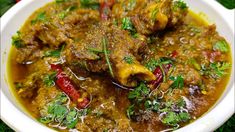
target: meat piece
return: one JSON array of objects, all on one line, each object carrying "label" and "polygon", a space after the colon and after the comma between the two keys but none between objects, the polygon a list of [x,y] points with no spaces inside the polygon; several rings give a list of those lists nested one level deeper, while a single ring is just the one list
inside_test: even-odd
[{"label": "meat piece", "polygon": [[50,15],[45,16],[46,21],[41,22],[41,21],[34,24],[30,23],[31,21],[25,22],[27,23],[23,26],[29,26],[29,28],[22,28],[21,34],[20,35],[20,39],[22,43],[23,47],[17,48],[17,62],[25,64],[27,62],[34,62],[43,55],[39,51],[45,47],[50,47],[56,49],[58,49],[62,45],[66,43],[70,43],[74,41],[73,39],[75,39],[83,37],[89,24],[90,25],[91,25],[95,23],[100,19],[99,17],[99,13],[97,10],[85,9],[80,9],[70,13],[67,17],[65,17],[63,21],[57,16],[59,15],[51,15],[52,18],[46,18]]},{"label": "meat piece", "polygon": [[[76,44],[72,44],[65,47],[64,55],[67,61],[67,63],[71,65],[75,62],[81,63],[81,62],[85,63],[87,70],[94,72],[107,72],[111,70],[107,62],[107,57],[110,62],[111,67],[113,70],[113,77],[122,84],[126,86],[136,86],[137,82],[136,78],[143,80],[150,81],[155,79],[155,77],[152,73],[139,63],[137,59],[139,55],[139,49],[146,46],[144,42],[135,38],[131,37],[127,31],[122,30],[115,26],[113,26],[111,22],[104,22],[106,23],[101,23],[96,26],[92,27],[89,32],[86,33],[85,39],[81,40]],[[104,41],[103,43],[104,36],[107,40],[106,44],[107,52],[107,56],[105,56],[104,49]],[[131,62],[127,62],[126,58],[130,58]]]},{"label": "meat piece", "polygon": [[167,27],[171,27],[177,25],[177,24],[182,22],[182,19],[186,16],[187,12],[187,8],[186,4],[180,1],[181,2],[179,5],[179,1],[172,2],[174,1],[170,0],[161,0],[157,1],[151,0],[152,1],[146,0],[121,0],[120,2],[116,4],[113,8],[113,15],[117,18],[119,18],[130,17],[135,27],[139,33],[147,35],[154,33],[156,31],[164,30]]}]

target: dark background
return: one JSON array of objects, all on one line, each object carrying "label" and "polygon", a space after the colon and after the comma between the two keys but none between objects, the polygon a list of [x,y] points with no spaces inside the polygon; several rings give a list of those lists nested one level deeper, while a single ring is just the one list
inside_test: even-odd
[{"label": "dark background", "polygon": [[[235,113],[230,119],[219,128],[214,132],[235,132]],[[10,8],[15,4],[21,0],[0,0],[0,17]],[[234,9],[235,7],[235,0],[216,0],[223,5],[228,9]],[[1,119],[0,121],[0,132],[14,132],[11,128],[6,125]]]}]

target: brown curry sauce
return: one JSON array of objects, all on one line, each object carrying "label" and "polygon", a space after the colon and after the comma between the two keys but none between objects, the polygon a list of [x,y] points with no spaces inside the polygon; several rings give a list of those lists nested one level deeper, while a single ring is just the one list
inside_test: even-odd
[{"label": "brown curry sauce", "polygon": [[[171,72],[171,76],[183,75],[184,85],[182,89],[178,88],[174,89],[171,93],[165,95],[163,100],[166,102],[172,100],[173,102],[178,100],[183,96],[191,102],[192,108],[187,110],[191,117],[188,121],[179,123],[180,127],[184,126],[203,115],[212,107],[222,94],[229,80],[231,67],[225,70],[228,74],[224,74],[222,78],[213,78],[207,74],[203,75],[198,68],[197,64],[192,64],[192,60],[197,62],[201,67],[202,63],[211,64],[210,57],[211,52],[215,52],[212,47],[217,41],[225,40],[216,33],[214,25],[209,25],[198,16],[190,11],[184,18],[184,23],[159,31],[150,35],[143,35],[148,37],[147,43],[148,51],[141,55],[142,59],[137,58],[141,65],[145,65],[153,58],[157,60],[162,57],[172,57],[172,53],[176,50],[177,54],[173,62],[175,66]],[[122,89],[111,82],[115,81],[110,77],[109,72],[87,72],[87,69],[80,65],[73,65],[70,63],[63,65],[63,68],[76,85],[86,90],[92,97],[91,103],[88,107],[89,111],[84,117],[84,121],[80,118],[74,128],[80,131],[107,131],[111,130],[130,131],[159,131],[171,128],[179,128],[175,126],[167,125],[160,121],[160,113],[152,111],[136,119],[129,119],[126,113],[127,108],[132,104],[128,98],[129,90]],[[41,51],[35,51],[34,54],[39,54],[36,61],[34,59],[32,65],[21,64],[15,59],[20,57],[17,48],[13,47],[11,51],[9,63],[9,73],[11,81],[16,85],[12,88],[17,98],[34,118],[38,119],[43,116],[42,109],[55,98],[62,91],[55,85],[48,87],[44,85],[42,80],[47,74],[51,73],[48,62],[55,62],[59,59],[55,57],[41,57],[44,52],[51,49],[59,49],[46,44],[38,47]],[[24,37],[30,37],[25,34],[35,31],[29,28],[35,28],[38,35],[41,30],[37,30],[43,22],[39,22],[32,26],[27,27],[37,15],[44,10],[49,11],[53,14],[64,10],[65,7],[77,4],[76,2],[68,2],[68,4],[64,3],[64,5],[59,7],[55,5],[57,3],[51,3],[40,9],[33,14],[25,24],[20,31]],[[219,56],[214,58],[213,62],[227,62],[231,63],[231,55],[230,50],[227,52],[221,52]],[[87,32],[88,28],[82,23],[75,32],[70,34],[75,39],[83,39],[86,35],[78,32]],[[164,91],[168,90],[173,82],[169,78],[156,89]],[[78,79],[69,72],[66,67],[68,67],[77,75]],[[75,13],[71,13],[66,16],[63,21],[69,21],[69,17]],[[77,105],[71,102],[69,106],[71,109]],[[27,82],[33,73],[37,74],[31,77],[31,82]],[[92,18],[96,19],[95,14],[90,14]],[[90,21],[88,25],[96,23],[95,19],[94,22]],[[22,82],[23,86],[15,86]],[[31,89],[23,88],[30,85]],[[27,38],[23,41],[33,41]],[[41,43],[46,40],[36,40]],[[113,9],[119,6],[114,4]],[[19,52],[26,54],[24,50]],[[62,130],[60,131],[68,131],[68,129]],[[55,21],[59,18],[54,17]],[[39,73],[35,71],[44,71]],[[167,72],[166,76],[170,77]],[[104,56],[99,54],[101,58]],[[40,78],[38,82],[36,78]],[[52,42],[57,46],[57,43]],[[201,88],[195,87],[192,86],[198,86]],[[201,84],[203,82],[203,89]],[[68,43],[66,39],[65,43]],[[29,84],[33,82],[35,84]],[[58,127],[56,130],[60,130]],[[42,35],[41,37],[46,37]]]}]

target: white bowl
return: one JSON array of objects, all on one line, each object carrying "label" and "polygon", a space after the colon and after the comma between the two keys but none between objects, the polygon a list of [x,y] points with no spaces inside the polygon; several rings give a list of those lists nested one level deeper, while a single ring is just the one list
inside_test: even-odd
[{"label": "white bowl", "polygon": [[[8,78],[7,71],[7,62],[10,49],[11,45],[11,37],[24,23],[31,14],[38,8],[43,6],[47,3],[54,0],[23,0],[10,9],[1,19],[1,119],[6,123],[12,128],[17,131],[32,132],[44,132],[55,131],[41,124],[29,115],[22,106],[18,103],[16,99],[10,91]],[[234,77],[234,72],[232,69],[232,73],[230,81],[226,89],[220,98],[214,106],[206,113],[203,116],[192,123],[176,131],[195,132],[206,132],[215,130],[234,114],[234,82],[233,84]],[[217,25],[217,29],[220,34],[225,37],[227,41],[231,44],[233,60],[234,60],[234,14],[234,10],[228,10],[223,7],[214,0],[185,0],[189,6],[192,10],[198,13],[203,12],[203,14],[207,14],[208,17],[204,16],[210,23],[214,23]],[[233,68],[234,70],[234,61],[233,62]]]}]

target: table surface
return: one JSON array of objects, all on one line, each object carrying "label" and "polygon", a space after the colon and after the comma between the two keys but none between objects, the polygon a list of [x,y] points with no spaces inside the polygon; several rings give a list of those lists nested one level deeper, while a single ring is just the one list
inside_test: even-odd
[{"label": "table surface", "polygon": [[[230,119],[219,128],[214,132],[235,132],[235,113]],[[0,17],[11,7],[16,3],[20,1],[21,0],[0,0]],[[227,8],[230,9],[234,9],[235,7],[235,0],[216,0]],[[0,121],[0,132],[14,132],[11,128],[6,125],[1,119]]]}]

